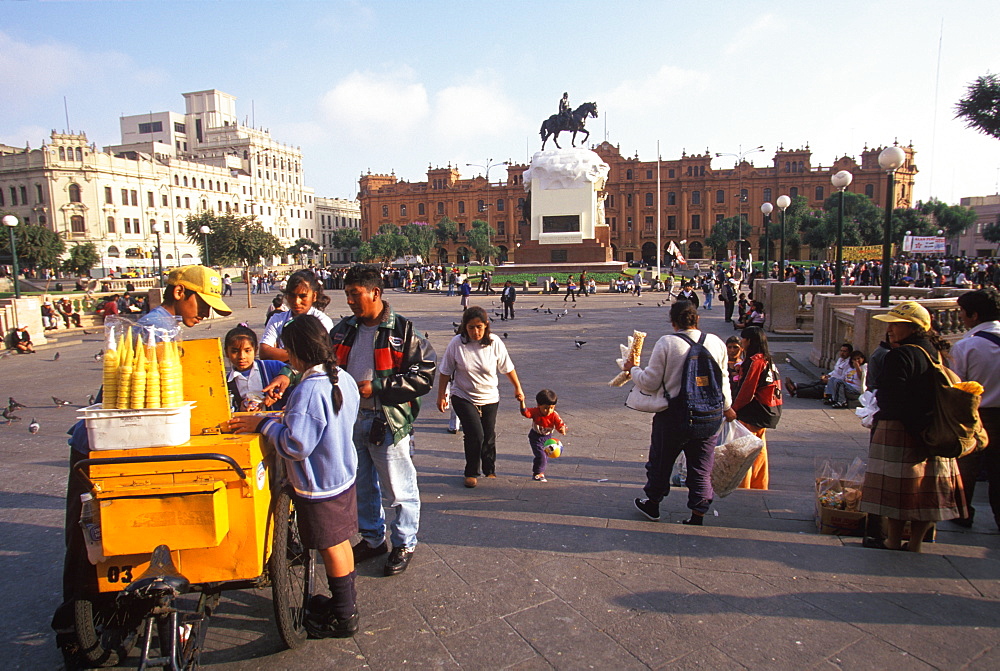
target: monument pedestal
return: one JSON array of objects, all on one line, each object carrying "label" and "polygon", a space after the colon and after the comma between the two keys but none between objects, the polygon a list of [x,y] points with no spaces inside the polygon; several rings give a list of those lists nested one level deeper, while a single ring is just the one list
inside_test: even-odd
[{"label": "monument pedestal", "polygon": [[612,262],[612,255],[610,229],[605,223],[603,204],[603,191],[609,168],[595,152],[581,148],[567,148],[536,152],[525,175],[525,191],[530,193],[530,234],[514,252],[514,262],[519,265],[569,264],[604,264]]}]

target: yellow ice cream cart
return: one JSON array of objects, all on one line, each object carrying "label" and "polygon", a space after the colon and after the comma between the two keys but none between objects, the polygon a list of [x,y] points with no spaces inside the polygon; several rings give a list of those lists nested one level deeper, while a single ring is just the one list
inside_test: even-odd
[{"label": "yellow ice cream cart", "polygon": [[[88,660],[96,665],[116,665],[134,644],[141,643],[140,668],[186,669],[195,667],[205,636],[207,619],[218,604],[223,590],[271,588],[278,633],[285,644],[295,648],[307,638],[302,619],[311,590],[315,554],[302,548],[289,488],[282,475],[281,463],[259,434],[222,434],[231,415],[219,339],[184,341],[181,358],[185,406],[190,409],[190,436],[180,445],[135,448],[127,445],[148,439],[165,420],[154,411],[106,411],[96,407],[85,410],[93,451],[75,466],[87,475],[92,488],[81,518],[99,595],[77,604],[76,627]],[[178,599],[187,593],[198,596],[197,605],[184,611],[178,604],[194,600]],[[97,608],[96,603],[108,604],[108,594],[117,594],[112,608]],[[119,446],[112,445],[115,435],[129,437]]]}]

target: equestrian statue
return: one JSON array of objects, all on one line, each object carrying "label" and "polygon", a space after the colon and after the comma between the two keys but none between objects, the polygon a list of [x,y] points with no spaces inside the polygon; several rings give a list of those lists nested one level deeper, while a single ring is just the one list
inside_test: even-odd
[{"label": "equestrian statue", "polygon": [[558,144],[558,134],[563,131],[572,132],[572,146],[575,146],[575,139],[578,132],[586,135],[585,142],[589,137],[589,132],[584,128],[587,117],[598,117],[597,103],[591,102],[584,103],[572,111],[568,101],[568,93],[564,93],[559,102],[559,112],[551,116],[543,122],[540,131],[542,142],[542,150],[544,150],[547,139],[551,136],[557,148],[561,148]]}]

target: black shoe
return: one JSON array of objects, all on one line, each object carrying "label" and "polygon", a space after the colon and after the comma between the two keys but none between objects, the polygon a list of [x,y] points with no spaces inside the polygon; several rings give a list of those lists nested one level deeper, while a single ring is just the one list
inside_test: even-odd
[{"label": "black shoe", "polygon": [[682,524],[686,525],[690,525],[703,526],[704,515],[700,515],[692,514],[690,518],[682,521]]},{"label": "black shoe", "polygon": [[634,503],[635,507],[647,518],[652,521],[660,521],[659,504],[648,499],[635,498]]},{"label": "black shoe", "polygon": [[835,409],[847,409],[848,407],[848,403],[844,402],[835,402],[831,404],[831,407]]},{"label": "black shoe", "polygon": [[973,519],[969,518],[957,518],[949,520],[949,522],[963,528],[967,529],[972,528],[973,524]]},{"label": "black shoe", "polygon": [[367,560],[388,552],[388,548],[385,540],[377,547],[370,546],[363,538],[359,543],[352,548],[354,563],[358,564]]},{"label": "black shoe", "polygon": [[823,404],[826,405],[834,405],[834,401],[831,397],[827,397],[823,399]]},{"label": "black shoe", "polygon": [[447,432],[450,434],[457,434],[457,429],[447,429]]},{"label": "black shoe", "polygon": [[414,549],[409,549],[400,547],[393,549],[385,565],[384,572],[385,576],[390,576],[400,574],[406,570],[411,560],[414,553]]},{"label": "black shoe", "polygon": [[359,617],[357,611],[345,619],[338,619],[322,611],[316,613],[311,610],[306,613],[303,623],[311,639],[335,638],[347,638],[356,634],[359,629]]}]

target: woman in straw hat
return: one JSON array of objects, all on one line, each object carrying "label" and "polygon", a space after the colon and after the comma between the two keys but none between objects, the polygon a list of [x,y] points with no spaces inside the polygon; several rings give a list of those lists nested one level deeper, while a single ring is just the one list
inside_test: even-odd
[{"label": "woman in straw hat", "polygon": [[[932,329],[930,313],[916,302],[903,302],[874,319],[886,322],[891,351],[886,355],[877,388],[878,411],[870,443],[868,465],[862,492],[860,511],[888,517],[888,529],[886,539],[865,545],[920,553],[924,536],[936,521],[961,516],[965,503],[956,459],[929,457],[919,436],[929,420],[933,403],[933,368],[928,358],[938,361],[948,346]],[[906,521],[910,522],[910,541],[903,544],[902,535]]]}]

